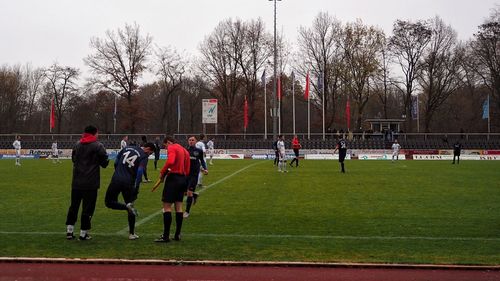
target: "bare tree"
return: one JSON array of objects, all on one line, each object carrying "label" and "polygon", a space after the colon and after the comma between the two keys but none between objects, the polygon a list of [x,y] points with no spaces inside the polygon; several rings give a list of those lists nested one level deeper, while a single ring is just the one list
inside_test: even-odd
[{"label": "bare tree", "polygon": [[[245,31],[242,52],[237,59],[239,62],[241,68],[242,76],[244,80],[245,94],[247,98],[249,109],[249,116],[248,116],[250,127],[255,129],[256,127],[254,121],[255,115],[259,110],[255,107],[260,91],[257,91],[259,84],[258,73],[262,71],[267,61],[272,55],[272,40],[271,35],[265,32],[265,27],[263,22],[260,18],[257,20],[252,20],[244,24]],[[280,44],[281,47],[284,44]]]},{"label": "bare tree", "polygon": [[178,126],[173,124],[176,119],[177,113],[171,109],[176,107],[175,106],[177,102],[176,97],[173,95],[180,90],[182,86],[184,75],[187,69],[187,62],[179,55],[175,49],[167,47],[159,48],[155,51],[155,62],[156,74],[159,79],[160,92],[160,96],[162,104],[160,115],[161,116],[162,128],[165,132],[171,132]]},{"label": "bare tree", "polygon": [[44,75],[47,81],[47,83],[44,89],[46,94],[53,98],[55,110],[57,133],[61,133],[61,129],[62,127],[64,114],[68,109],[68,102],[77,94],[78,88],[76,82],[79,75],[79,70],[68,66],[64,67],[54,63],[52,66],[45,70]]},{"label": "bare tree", "polygon": [[24,69],[24,81],[26,93],[27,102],[26,109],[26,119],[30,119],[38,108],[36,102],[42,93],[43,84],[45,80],[44,69],[40,68],[34,68],[29,64],[27,64]]},{"label": "bare tree", "polygon": [[241,109],[239,105],[242,99],[241,90],[244,85],[241,78],[240,60],[236,58],[242,55],[244,33],[243,24],[240,20],[234,22],[231,19],[221,22],[209,36],[204,41],[200,46],[201,58],[199,69],[202,74],[207,78],[212,87],[211,95],[218,99],[219,104],[221,111],[222,126],[223,130],[228,133],[235,128],[239,128],[238,121],[235,116],[241,115]]},{"label": "bare tree", "polygon": [[424,53],[423,59],[422,70],[420,75],[419,82],[423,90],[423,96],[425,132],[429,132],[432,121],[433,115],[446,100],[460,87],[459,64],[463,56],[457,49],[457,36],[455,30],[450,26],[445,24],[440,17],[435,17],[431,22],[432,34],[430,42]]},{"label": "bare tree", "polygon": [[383,31],[372,26],[366,26],[359,20],[354,23],[347,24],[343,30],[340,42],[343,50],[345,67],[344,76],[345,85],[348,92],[354,103],[357,110],[356,121],[356,128],[361,128],[362,124],[364,109],[372,93],[368,83],[375,75],[379,69],[379,63],[378,59],[383,47],[385,36]]},{"label": "bare tree", "polygon": [[109,90],[119,96],[125,98],[128,104],[127,113],[128,122],[132,134],[135,130],[135,119],[133,105],[133,97],[138,89],[138,80],[147,68],[147,59],[150,52],[150,46],[152,42],[152,37],[147,34],[144,38],[140,33],[140,28],[137,24],[131,25],[126,24],[124,29],[119,29],[115,32],[111,31],[107,31],[104,39],[98,38],[92,38],[90,44],[94,50],[93,54],[88,55],[84,61],[91,69],[94,75],[93,82],[97,83],[104,88]]},{"label": "bare tree", "polygon": [[390,75],[391,75],[391,58],[387,43],[388,43],[386,38],[383,38],[382,46],[380,51],[378,60],[379,62],[379,70],[376,76],[373,77],[374,82],[371,84],[374,90],[376,95],[379,99],[380,103],[382,106],[382,114],[385,119],[389,118],[388,109],[388,105],[391,94],[392,83]]},{"label": "bare tree", "polygon": [[0,124],[0,132],[7,133],[19,132],[22,128],[20,127],[23,113],[23,108],[25,103],[23,78],[22,71],[20,66],[14,66],[12,67],[4,66],[0,68],[0,117],[2,121]]},{"label": "bare tree", "polygon": [[412,95],[415,89],[415,85],[414,83],[418,76],[421,66],[421,60],[423,53],[431,38],[431,30],[427,23],[423,21],[412,22],[408,21],[398,20],[394,23],[393,30],[393,35],[389,40],[389,45],[392,53],[398,61],[404,76],[402,80],[397,84],[399,88],[404,95],[403,99],[404,103],[404,114],[407,119],[407,131],[411,131],[412,129],[411,117]]},{"label": "bare tree", "polygon": [[[485,85],[489,88],[491,95],[490,103],[493,102],[495,108],[500,112],[500,8],[496,7],[486,22],[479,26],[478,33],[474,34],[475,40],[472,41],[470,45],[477,60],[476,68],[476,72],[482,79]],[[494,126],[497,123],[492,122]]]},{"label": "bare tree", "polygon": [[[340,36],[342,27],[341,22],[331,16],[327,13],[321,12],[315,17],[311,28],[301,27],[299,33],[298,45],[301,58],[298,61],[297,68],[302,76],[305,77],[307,72],[310,72],[310,77],[324,76],[323,85],[319,85],[316,79],[311,79],[312,84],[318,94],[310,93],[314,99],[314,105],[320,109],[324,107],[327,116],[325,122],[326,127],[331,127],[335,119],[336,111],[335,103],[338,99],[338,97],[342,83],[340,78],[343,71],[343,57],[342,50],[338,41]],[[325,90],[325,104],[322,103],[321,91],[323,86]]]}]

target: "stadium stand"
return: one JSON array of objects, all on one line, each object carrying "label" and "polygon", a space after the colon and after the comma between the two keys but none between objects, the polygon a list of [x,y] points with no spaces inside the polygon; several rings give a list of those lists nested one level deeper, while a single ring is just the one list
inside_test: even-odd
[{"label": "stadium stand", "polygon": [[[424,149],[428,150],[443,149],[451,149],[453,144],[458,140],[462,143],[464,149],[500,149],[500,134],[470,134],[466,135],[454,134],[400,134],[397,139],[403,149]],[[50,149],[53,141],[57,140],[59,149],[71,149],[81,136],[73,133],[72,135],[20,135],[23,149]],[[216,149],[272,149],[272,138],[265,139],[254,136],[250,138],[239,135],[218,135],[215,140]],[[355,135],[348,143],[349,149],[390,149],[393,139],[386,139],[381,135],[374,135],[369,136],[365,135]],[[308,139],[304,136],[300,139],[303,149],[335,149],[337,135],[330,135],[323,141],[321,136],[315,135],[314,138]],[[103,135],[99,135],[99,140],[109,149],[119,148],[123,135]],[[5,135],[0,135],[0,149],[12,149],[12,143],[16,135],[12,134]],[[129,143],[132,142],[140,143],[141,135],[129,135]],[[176,137],[182,145],[186,144],[185,140],[187,135],[178,135]],[[158,136],[162,139],[164,135],[148,135],[148,140],[153,140]],[[286,144],[290,147],[291,136],[286,136]]]}]

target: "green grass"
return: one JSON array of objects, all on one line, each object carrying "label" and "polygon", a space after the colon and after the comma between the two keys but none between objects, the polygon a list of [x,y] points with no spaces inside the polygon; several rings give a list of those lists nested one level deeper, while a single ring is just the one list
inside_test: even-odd
[{"label": "green grass", "polygon": [[[205,181],[206,186],[216,183],[202,192],[198,203],[193,207],[191,217],[183,222],[183,241],[159,245],[152,242],[162,232],[162,219],[159,213],[161,190],[151,194],[151,184],[143,184],[136,205],[140,213],[137,233],[142,237],[136,241],[129,241],[126,234],[118,234],[127,227],[126,212],[104,208],[104,194],[112,172],[112,167],[102,170],[101,188],[93,221],[93,241],[65,241],[65,218],[70,199],[71,166],[69,161],[56,165],[46,160],[27,160],[22,162],[22,167],[14,167],[14,161],[2,160],[0,164],[2,198],[0,202],[0,256],[45,257],[203,260],[360,262],[500,265],[500,161],[463,161],[458,165],[452,165],[447,161],[402,161],[393,164],[389,161],[346,161],[347,174],[339,174],[337,161],[301,161],[300,169],[291,168],[288,174],[278,173],[270,161],[245,160],[241,161],[216,161]],[[149,173],[151,179],[156,179],[158,175],[150,162]],[[153,217],[149,220],[141,222],[149,216]]]}]

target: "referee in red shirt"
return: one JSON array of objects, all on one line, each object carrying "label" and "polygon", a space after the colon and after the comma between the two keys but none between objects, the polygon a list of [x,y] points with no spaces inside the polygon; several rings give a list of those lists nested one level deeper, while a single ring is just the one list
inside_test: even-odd
[{"label": "referee in red shirt", "polygon": [[[190,159],[189,152],[184,148],[178,144],[176,139],[171,136],[167,136],[164,140],[163,143],[167,151],[167,160],[164,166],[160,172],[160,180],[165,182],[162,195],[163,207],[163,217],[164,229],[163,234],[154,242],[169,242],[170,240],[169,236],[171,223],[172,223],[172,204],[175,203],[176,230],[175,233],[174,240],[180,241],[180,236],[183,218],[183,214],[182,205],[184,194],[187,190],[187,177],[190,171]],[[156,190],[155,186],[152,191]]]}]

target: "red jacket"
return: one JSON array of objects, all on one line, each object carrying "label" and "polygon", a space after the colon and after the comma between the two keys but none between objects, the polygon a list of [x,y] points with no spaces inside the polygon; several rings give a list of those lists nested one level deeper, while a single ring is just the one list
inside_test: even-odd
[{"label": "red jacket", "polygon": [[160,178],[164,178],[168,172],[181,175],[188,176],[190,171],[190,161],[189,152],[179,144],[175,143],[175,144],[168,145],[167,152],[167,161],[162,169],[160,173]]},{"label": "red jacket", "polygon": [[298,138],[293,138],[292,143],[292,149],[299,149],[301,148],[301,144],[299,142]]}]

